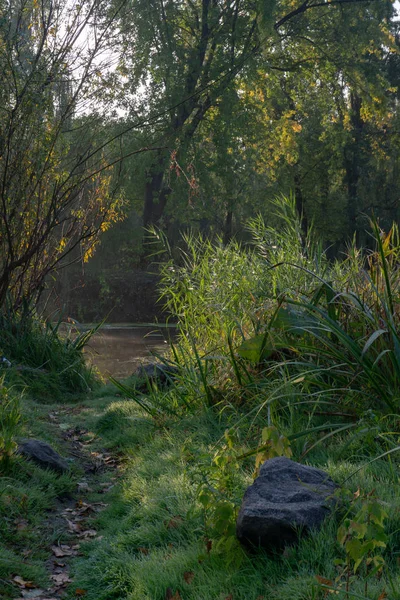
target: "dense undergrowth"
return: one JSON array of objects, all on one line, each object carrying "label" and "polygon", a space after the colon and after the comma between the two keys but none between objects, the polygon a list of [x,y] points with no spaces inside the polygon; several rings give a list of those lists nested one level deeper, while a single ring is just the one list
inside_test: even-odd
[{"label": "dense undergrowth", "polygon": [[[65,427],[84,426],[93,433],[93,448],[103,448],[119,456],[121,480],[109,493],[107,506],[95,524],[103,538],[83,544],[83,554],[73,564],[77,588],[85,591],[86,600],[321,600],[332,594],[341,599],[360,598],[364,600],[400,599],[400,508],[398,486],[400,340],[398,303],[400,290],[398,263],[400,244],[396,226],[386,235],[372,222],[371,251],[361,251],[352,246],[342,260],[330,264],[310,233],[304,239],[291,200],[279,199],[276,204],[283,226],[276,232],[257,219],[250,224],[255,244],[245,249],[234,243],[227,246],[188,236],[179,261],[175,261],[162,238],[164,257],[161,295],[171,315],[179,320],[180,335],[167,360],[178,370],[166,388],[147,381],[147,390],[134,379],[105,387],[85,398],[78,413],[67,410]],[[280,555],[244,551],[235,538],[235,522],[241,499],[262,461],[281,454],[326,469],[340,486],[338,507],[322,529]],[[0,434],[9,448],[3,455],[11,481],[3,480],[0,492],[0,511],[7,512],[10,495],[15,494],[16,522],[27,504],[25,519],[40,520],[45,505],[75,481],[48,475],[29,491],[25,488],[25,462],[13,455],[14,432],[6,441],[5,430],[33,427],[24,421],[13,420],[13,388],[3,393]],[[47,409],[29,383],[23,410],[40,416],[33,426],[49,439],[58,432],[44,423]],[[12,564],[22,546],[33,541],[16,542],[8,532],[2,545]],[[79,378],[67,380],[72,389],[82,390],[82,378],[91,387],[81,370]],[[64,341],[72,357],[81,350]],[[0,571],[0,578],[7,579],[11,571],[9,566]],[[56,363],[35,361],[29,365],[36,368]],[[33,569],[35,577],[44,578],[44,573]],[[35,517],[35,493],[39,509]]]},{"label": "dense undergrowth", "polygon": [[30,395],[41,401],[57,399],[62,400],[71,395],[76,396],[82,393],[87,393],[96,383],[96,378],[91,369],[86,366],[82,350],[92,335],[94,330],[76,334],[73,330],[61,332],[62,319],[55,323],[39,318],[29,304],[25,303],[18,309],[14,309],[7,305],[0,315],[0,356],[4,374],[8,384],[20,389],[27,388]]}]

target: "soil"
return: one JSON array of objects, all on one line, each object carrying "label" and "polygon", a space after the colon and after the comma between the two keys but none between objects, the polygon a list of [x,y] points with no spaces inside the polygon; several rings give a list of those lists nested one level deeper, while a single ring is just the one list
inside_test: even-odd
[{"label": "soil", "polygon": [[[30,582],[20,577],[14,577],[14,583],[20,587],[20,597],[16,600],[59,600],[65,597],[68,589],[72,586],[72,590],[76,598],[84,597],[86,591],[78,588],[73,589],[73,581],[70,576],[70,559],[81,554],[81,543],[89,539],[101,539],[93,525],[96,515],[108,505],[102,502],[89,502],[88,497],[97,494],[105,494],[114,486],[119,476],[119,463],[118,458],[105,451],[91,451],[90,446],[93,440],[86,429],[76,427],[66,430],[59,429],[60,437],[63,441],[64,450],[63,454],[67,457],[71,457],[83,470],[83,475],[78,483],[74,492],[59,498],[54,506],[49,512],[43,526],[49,531],[46,537],[59,540],[50,547],[51,556],[45,564],[52,584],[46,589],[38,589]],[[76,406],[71,408],[63,408],[50,414],[49,417],[54,425],[59,425],[61,419],[68,413],[79,414],[82,410],[83,406]],[[108,471],[110,476],[107,482],[99,482],[100,475]]]}]

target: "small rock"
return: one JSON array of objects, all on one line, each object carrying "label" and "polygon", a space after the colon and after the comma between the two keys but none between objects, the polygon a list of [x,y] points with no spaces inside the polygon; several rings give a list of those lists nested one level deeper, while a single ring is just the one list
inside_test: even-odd
[{"label": "small rock", "polygon": [[278,550],[298,541],[299,537],[306,535],[313,529],[318,529],[330,511],[334,503],[332,496],[337,486],[323,470],[302,465],[284,457],[279,457],[268,460],[262,465],[259,475],[252,485],[246,490],[238,517],[237,524],[237,536],[240,542],[251,547],[262,547],[268,550]]},{"label": "small rock", "polygon": [[31,459],[43,468],[48,468],[61,473],[66,473],[69,469],[67,461],[63,458],[48,444],[39,440],[32,439],[28,440],[23,440],[18,443],[18,452],[27,458]]},{"label": "small rock", "polygon": [[169,384],[179,372],[178,368],[172,365],[161,363],[150,363],[145,365],[141,365],[134,374],[137,378],[147,380],[153,383],[164,386]]}]

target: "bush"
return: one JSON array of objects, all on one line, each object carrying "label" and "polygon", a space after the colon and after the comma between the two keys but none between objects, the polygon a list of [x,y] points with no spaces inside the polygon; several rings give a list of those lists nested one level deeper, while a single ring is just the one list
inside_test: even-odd
[{"label": "bush", "polygon": [[293,416],[303,410],[314,413],[325,401],[331,404],[330,414],[350,413],[350,419],[364,418],[366,410],[397,411],[399,403],[400,361],[399,311],[397,305],[400,294],[399,260],[400,244],[398,231],[395,225],[387,235],[383,234],[376,223],[372,223],[371,251],[359,250],[353,243],[344,259],[330,263],[319,245],[312,240],[312,231],[305,239],[302,235],[293,200],[281,198],[275,203],[282,219],[282,227],[275,231],[258,219],[250,223],[255,245],[249,250],[233,242],[227,246],[191,236],[185,238],[186,246],[177,265],[170,256],[162,268],[162,295],[170,312],[179,319],[180,345],[174,349],[174,357],[184,371],[180,392],[192,397],[194,388],[207,405],[219,403],[225,410],[244,405],[255,414],[264,415],[266,407],[271,420],[271,406],[287,407]]},{"label": "bush", "polygon": [[21,415],[19,399],[16,395],[11,395],[5,386],[4,377],[0,379],[0,473],[6,472],[9,468],[12,456],[16,450],[17,446],[15,439],[20,427]]},{"label": "bush", "polygon": [[0,314],[0,347],[4,357],[11,362],[12,368],[6,370],[7,378],[15,382],[19,382],[28,388],[28,392],[37,399],[58,399],[64,394],[74,394],[88,391],[95,385],[96,381],[94,374],[86,365],[83,353],[83,348],[93,334],[93,330],[74,336],[60,334],[60,322],[54,325],[39,318],[25,303],[20,310],[9,309]]}]

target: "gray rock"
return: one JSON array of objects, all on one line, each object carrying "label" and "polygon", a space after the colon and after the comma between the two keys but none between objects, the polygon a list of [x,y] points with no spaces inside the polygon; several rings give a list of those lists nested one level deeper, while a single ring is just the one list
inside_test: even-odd
[{"label": "gray rock", "polygon": [[144,379],[145,381],[142,387],[146,387],[147,381],[163,386],[167,385],[172,382],[172,381],[179,371],[179,369],[175,366],[162,363],[150,363],[145,365],[141,365],[136,371],[134,375],[140,379]]},{"label": "gray rock", "polygon": [[299,537],[306,535],[313,529],[320,528],[323,521],[330,512],[335,503],[332,496],[337,486],[323,470],[302,465],[284,457],[278,457],[266,461],[261,467],[259,475],[252,485],[246,490],[238,517],[237,524],[237,536],[240,542],[249,547],[260,547],[270,550],[277,550],[298,541]]},{"label": "gray rock", "polygon": [[27,440],[23,440],[18,443],[18,452],[27,458],[31,459],[42,467],[51,469],[60,473],[65,473],[70,469],[65,459],[60,456],[50,445],[42,441],[33,439],[29,439]]}]

